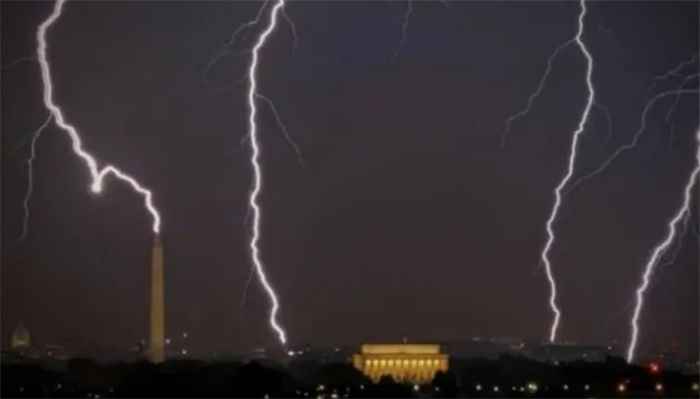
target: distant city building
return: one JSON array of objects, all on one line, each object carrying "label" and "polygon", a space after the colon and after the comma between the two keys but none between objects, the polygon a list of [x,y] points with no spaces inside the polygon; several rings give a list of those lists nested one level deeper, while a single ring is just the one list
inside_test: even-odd
[{"label": "distant city building", "polygon": [[30,336],[28,331],[24,325],[20,322],[13,332],[11,339],[11,348],[14,350],[22,350],[30,348]]},{"label": "distant city building", "polygon": [[379,380],[382,376],[389,375],[396,381],[406,383],[421,384],[430,383],[438,371],[448,371],[448,356],[440,352],[440,346],[428,344],[377,344],[373,345],[362,345],[362,353],[353,356],[354,367],[358,369],[375,382]]},{"label": "distant city building", "polygon": [[444,351],[453,359],[481,359],[494,360],[505,354],[514,354],[519,352],[523,345],[519,340],[515,343],[507,342],[501,342],[489,339],[480,339],[476,338],[470,341],[449,342],[444,345]]},{"label": "distant city building", "polygon": [[292,348],[286,352],[286,356],[290,359],[294,359],[315,362],[320,364],[329,363],[350,363],[356,350],[356,346],[325,346],[311,347],[308,345],[296,348]]},{"label": "distant city building", "polygon": [[558,343],[548,344],[534,345],[527,348],[527,354],[535,360],[547,362],[566,362],[575,361],[598,362],[604,361],[611,353],[609,347],[596,345],[589,345],[570,343]]}]

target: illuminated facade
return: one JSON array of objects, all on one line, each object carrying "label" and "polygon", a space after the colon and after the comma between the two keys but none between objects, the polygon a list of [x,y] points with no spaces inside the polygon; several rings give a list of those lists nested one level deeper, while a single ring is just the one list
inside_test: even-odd
[{"label": "illuminated facade", "polygon": [[378,345],[363,345],[361,354],[353,355],[353,365],[376,383],[383,375],[390,375],[395,381],[407,383],[420,384],[430,383],[438,371],[446,372],[448,368],[448,355],[440,353],[440,345],[416,344],[382,344]]},{"label": "illuminated facade", "polygon": [[30,344],[30,336],[28,331],[24,325],[20,322],[13,332],[11,339],[11,348],[16,350],[29,348]]}]

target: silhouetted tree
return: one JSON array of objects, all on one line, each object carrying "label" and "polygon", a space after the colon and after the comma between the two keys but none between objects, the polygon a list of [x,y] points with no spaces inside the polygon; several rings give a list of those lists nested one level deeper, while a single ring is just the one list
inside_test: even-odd
[{"label": "silhouetted tree", "polygon": [[455,397],[457,394],[457,389],[455,376],[451,373],[446,373],[442,371],[438,371],[435,376],[432,382],[431,386],[433,389],[433,396],[438,397]]}]

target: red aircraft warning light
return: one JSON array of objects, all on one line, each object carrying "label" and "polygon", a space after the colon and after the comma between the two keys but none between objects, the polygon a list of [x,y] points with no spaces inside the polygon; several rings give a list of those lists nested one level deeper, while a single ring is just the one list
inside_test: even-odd
[{"label": "red aircraft warning light", "polygon": [[651,362],[649,366],[649,370],[651,374],[658,374],[661,370],[661,368],[659,364],[655,362]]}]

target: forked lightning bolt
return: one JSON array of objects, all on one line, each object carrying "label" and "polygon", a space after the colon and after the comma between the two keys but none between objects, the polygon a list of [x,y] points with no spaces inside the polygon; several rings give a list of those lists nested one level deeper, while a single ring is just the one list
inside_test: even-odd
[{"label": "forked lightning bolt", "polygon": [[[660,255],[659,259],[665,257],[667,258],[665,262],[657,267],[657,272],[661,271],[666,267],[671,265],[675,262],[680,251],[683,245],[683,238],[687,232],[689,224],[691,230],[694,229],[693,225],[690,221],[690,212],[687,212],[684,216],[681,222],[682,229],[677,233],[677,239],[673,240],[678,243],[676,245],[669,256],[665,256],[669,251],[665,251]],[[611,319],[603,330],[607,333],[609,327],[613,320],[617,318],[617,316],[631,308],[635,305],[636,299],[632,298],[609,318]],[[655,281],[651,283],[647,289],[647,293],[652,293],[662,280],[658,276]]]},{"label": "forked lightning bolt", "polygon": [[686,67],[691,65],[697,61],[698,57],[697,54],[689,59],[678,64],[677,66],[663,74],[653,77],[648,90],[650,92],[655,88],[656,84],[672,77],[681,78],[684,76],[679,73]]},{"label": "forked lightning bolt", "polygon": [[573,135],[568,163],[567,173],[554,190],[555,202],[550,215],[546,223],[546,229],[548,238],[541,254],[541,260],[544,266],[551,290],[549,301],[550,306],[554,314],[554,319],[550,329],[549,341],[553,343],[556,339],[561,313],[556,303],[556,283],[553,275],[550,261],[548,256],[555,239],[553,228],[562,200],[562,191],[573,175],[578,147],[579,139],[585,128],[594,100],[595,93],[592,82],[593,66],[593,59],[585,45],[582,38],[584,30],[584,20],[586,13],[586,7],[585,0],[580,0],[581,10],[578,20],[578,32],[575,38],[575,41],[581,50],[587,61],[586,83],[588,90],[588,96],[585,108],[581,116],[578,126]]},{"label": "forked lightning bolt", "polygon": [[153,220],[152,225],[153,233],[159,234],[161,222],[159,213],[153,204],[152,193],[140,184],[132,177],[112,165],[108,165],[100,169],[95,158],[84,149],[79,135],[75,127],[67,123],[61,110],[58,105],[53,102],[53,86],[51,78],[51,72],[47,54],[47,46],[46,35],[48,30],[60,17],[66,0],[57,0],[52,13],[39,27],[36,35],[38,44],[37,54],[40,65],[43,84],[43,101],[58,126],[69,135],[74,153],[83,161],[88,168],[92,180],[91,187],[92,193],[102,193],[105,178],[110,175],[129,184],[133,189],[143,196],[145,205]]},{"label": "forked lightning bolt", "polygon": [[623,153],[635,147],[641,135],[646,127],[646,118],[648,113],[654,104],[661,99],[673,95],[677,96],[691,94],[698,94],[699,91],[695,89],[681,89],[663,92],[658,94],[647,103],[642,113],[640,127],[635,134],[630,142],[625,144],[620,147],[595,170],[577,179],[574,183],[570,185],[565,194],[568,195],[582,183],[598,175],[608,168],[612,162]]},{"label": "forked lightning bolt", "polygon": [[249,131],[248,135],[251,149],[251,163],[253,170],[253,185],[249,199],[249,205],[253,212],[253,218],[252,235],[249,244],[255,269],[262,284],[272,302],[269,320],[271,326],[276,332],[281,343],[286,344],[286,334],[277,321],[277,314],[279,310],[279,304],[277,296],[266,276],[259,252],[258,243],[260,236],[261,208],[258,202],[258,197],[262,189],[262,173],[259,161],[261,151],[258,136],[256,117],[257,113],[256,100],[259,96],[257,89],[257,76],[256,76],[260,50],[276,27],[278,16],[283,10],[286,0],[277,0],[270,12],[268,25],[258,38],[252,50],[252,59],[249,67],[248,76],[249,80],[248,103],[250,108],[249,119]]},{"label": "forked lightning bolt", "polygon": [[677,225],[684,219],[685,215],[690,212],[690,204],[692,196],[692,189],[697,182],[700,174],[700,127],[696,133],[697,146],[696,155],[696,163],[685,186],[683,200],[681,205],[668,223],[666,237],[654,249],[648,261],[645,265],[641,283],[636,292],[636,301],[634,313],[630,323],[631,327],[631,337],[627,352],[627,362],[633,362],[637,345],[639,329],[638,324],[644,302],[644,295],[650,283],[650,280],[657,265],[662,256],[668,249],[675,238]]},{"label": "forked lightning bolt", "polygon": [[501,139],[500,143],[501,147],[504,147],[507,136],[509,133],[513,122],[529,113],[532,107],[534,100],[541,95],[547,80],[551,72],[553,61],[567,46],[573,43],[576,39],[569,39],[554,50],[554,51],[547,60],[547,66],[537,88],[528,98],[527,104],[524,109],[508,118],[505,123],[506,125],[504,130],[501,135]]},{"label": "forked lightning bolt", "polygon": [[[671,151],[674,142],[675,132],[674,126],[671,122],[671,117],[673,113],[678,105],[680,101],[681,96],[682,95],[678,94],[675,99],[673,104],[669,108],[665,117],[665,122],[669,130],[669,138],[668,147]],[[687,75],[678,87],[679,90],[685,88],[686,84],[694,79],[700,78],[700,74]]]},{"label": "forked lightning bolt", "polygon": [[30,156],[26,162],[27,164],[28,184],[23,203],[24,214],[23,217],[23,227],[20,236],[9,245],[12,246],[19,244],[27,235],[30,210],[29,209],[29,203],[33,189],[33,164],[36,153],[36,143],[43,131],[48,125],[52,119],[52,115],[49,115],[45,122],[36,130],[32,136],[30,143]]}]

